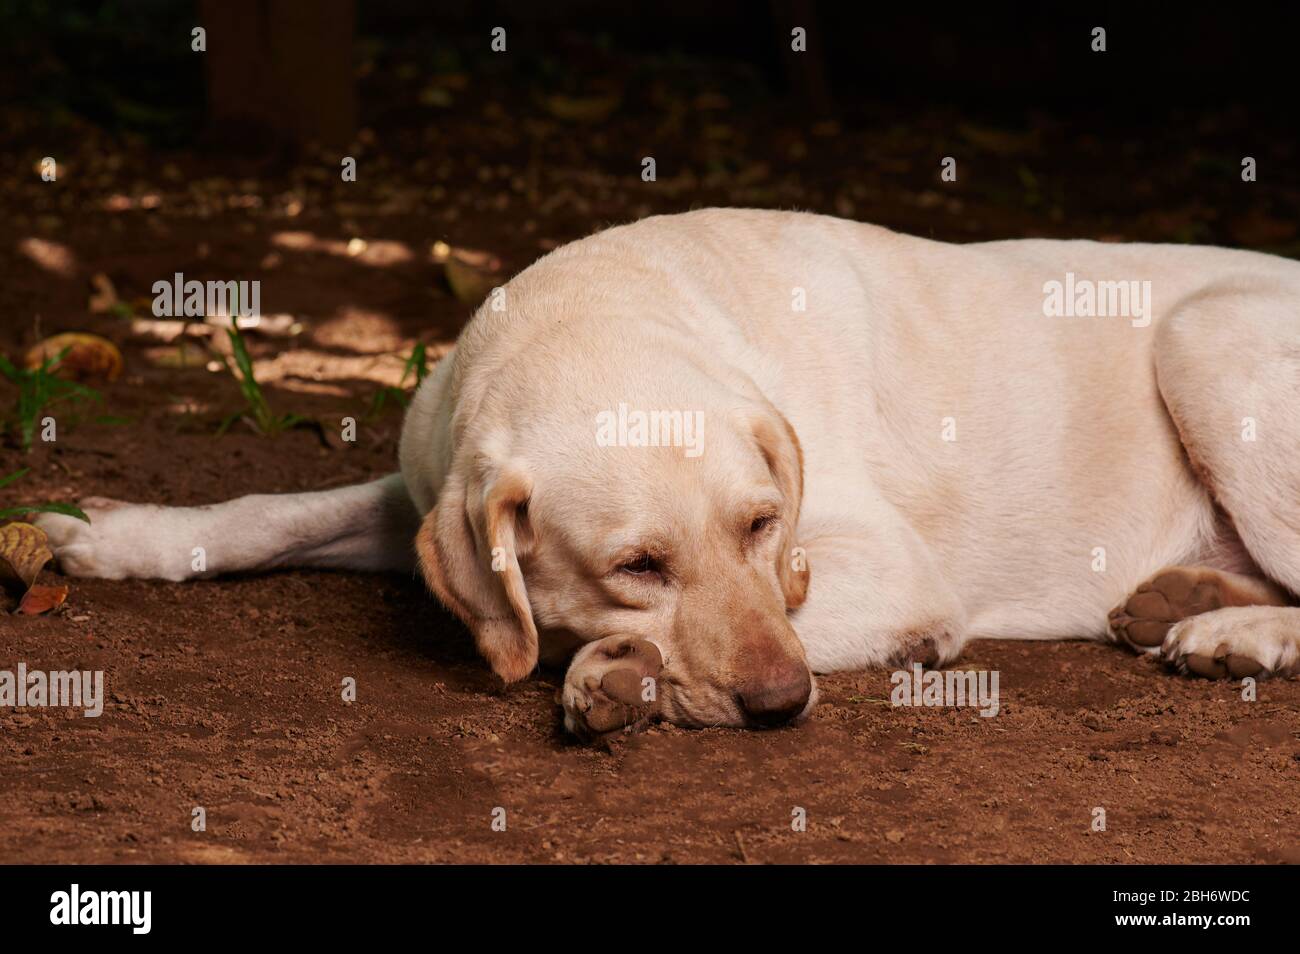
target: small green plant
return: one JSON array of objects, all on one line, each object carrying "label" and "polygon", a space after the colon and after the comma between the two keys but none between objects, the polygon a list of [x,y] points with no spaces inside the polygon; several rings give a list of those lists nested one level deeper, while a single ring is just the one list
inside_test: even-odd
[{"label": "small green plant", "polygon": [[99,392],[78,383],[57,377],[53,372],[71,348],[65,348],[56,355],[48,359],[35,369],[20,369],[0,355],[0,373],[18,388],[18,398],[12,410],[4,419],[5,430],[17,432],[20,445],[25,452],[31,449],[42,412],[55,404],[67,401],[102,401]]},{"label": "small green plant", "polygon": [[418,341],[403,366],[403,371],[397,387],[388,386],[382,387],[376,392],[366,416],[371,419],[378,416],[387,404],[396,404],[404,408],[409,404],[410,397],[405,389],[409,378],[414,378],[414,386],[418,388],[428,373],[428,359],[426,345]]},{"label": "small green plant", "polygon": [[[6,520],[19,517],[31,512],[37,512],[56,513],[74,517],[89,523],[90,519],[81,509],[69,504],[54,502],[40,504],[22,505],[15,507],[0,509],[0,520]],[[0,478],[0,489],[16,481],[29,472],[29,468],[24,468]]]},{"label": "small green plant", "polygon": [[218,428],[218,435],[224,434],[237,420],[243,420],[262,436],[274,436],[286,430],[298,427],[317,427],[316,422],[306,417],[292,413],[276,414],[272,409],[255,377],[252,363],[242,333],[238,330],[237,320],[232,320],[232,326],[227,331],[231,344],[233,361],[238,373],[232,369],[246,403],[244,407],[223,419]]}]

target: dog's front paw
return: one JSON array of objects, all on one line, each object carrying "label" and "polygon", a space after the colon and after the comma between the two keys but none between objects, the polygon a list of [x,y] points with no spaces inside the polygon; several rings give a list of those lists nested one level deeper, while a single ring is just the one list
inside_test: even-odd
[{"label": "dog's front paw", "polygon": [[33,522],[46,533],[59,570],[73,577],[110,579],[153,578],[181,580],[189,577],[191,551],[184,539],[172,540],[157,517],[163,509],[152,505],[132,504],[101,497],[90,497],[77,503],[90,519],[89,523],[74,517],[53,513],[40,514]]},{"label": "dog's front paw", "polygon": [[586,741],[599,740],[630,727],[644,726],[657,712],[657,680],[663,664],[658,647],[646,640],[629,636],[610,636],[585,645],[575,656],[567,672],[562,693],[565,729]]},{"label": "dog's front paw", "polygon": [[36,517],[33,523],[45,533],[60,570],[66,574],[77,577],[120,579],[127,575],[119,565],[105,536],[105,522],[108,514],[125,505],[121,502],[104,498],[91,497],[79,501],[78,506],[90,519],[89,523],[78,518],[54,513],[44,513]]},{"label": "dog's front paw", "polygon": [[1173,625],[1159,650],[1166,661],[1179,671],[1209,678],[1264,678],[1272,675],[1285,676],[1300,673],[1300,609],[1257,606],[1224,608],[1185,619]]},{"label": "dog's front paw", "polygon": [[918,663],[927,668],[938,668],[956,660],[960,656],[963,643],[962,639],[946,626],[931,629],[904,633],[899,636],[886,661],[886,668],[907,669]]}]

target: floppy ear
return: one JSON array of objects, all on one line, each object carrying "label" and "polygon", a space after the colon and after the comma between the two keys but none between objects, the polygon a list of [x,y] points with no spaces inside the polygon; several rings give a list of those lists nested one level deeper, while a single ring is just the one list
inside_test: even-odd
[{"label": "floppy ear", "polygon": [[785,417],[771,407],[768,412],[758,415],[753,422],[753,433],[774,480],[783,497],[781,537],[776,558],[776,569],[787,609],[795,609],[805,602],[810,581],[810,570],[806,554],[795,540],[803,489],[803,461],[802,450],[794,430]]},{"label": "floppy ear", "polygon": [[532,482],[518,469],[504,469],[486,480],[451,477],[444,486],[434,509],[426,516],[417,535],[416,544],[420,569],[433,592],[470,628],[478,648],[496,674],[508,683],[525,678],[538,663],[538,638],[519,561],[521,554],[532,543],[526,510]]}]

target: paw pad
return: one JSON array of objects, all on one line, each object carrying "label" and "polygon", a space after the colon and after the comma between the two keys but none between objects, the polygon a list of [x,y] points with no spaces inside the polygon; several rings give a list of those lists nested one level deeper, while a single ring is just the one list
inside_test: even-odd
[{"label": "paw pad", "polygon": [[663,663],[658,647],[648,641],[632,637],[610,637],[584,658],[576,659],[567,677],[564,695],[565,720],[567,728],[584,739],[593,740],[648,721],[656,712],[657,692],[646,693],[647,680],[657,679]]},{"label": "paw pad", "polygon": [[1118,639],[1139,652],[1151,651],[1163,643],[1171,627],[1180,620],[1220,608],[1224,603],[1217,579],[1213,575],[1203,576],[1182,568],[1162,572],[1140,586],[1128,600],[1109,614],[1110,629]]}]

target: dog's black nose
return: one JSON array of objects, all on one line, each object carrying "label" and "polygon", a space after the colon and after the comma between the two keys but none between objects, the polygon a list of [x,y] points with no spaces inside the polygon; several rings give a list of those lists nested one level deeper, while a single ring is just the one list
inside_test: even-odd
[{"label": "dog's black nose", "polygon": [[742,711],[748,719],[758,726],[773,727],[785,724],[801,714],[808,702],[812,688],[811,675],[805,671],[796,679],[773,685],[766,685],[739,693],[737,699]]}]

